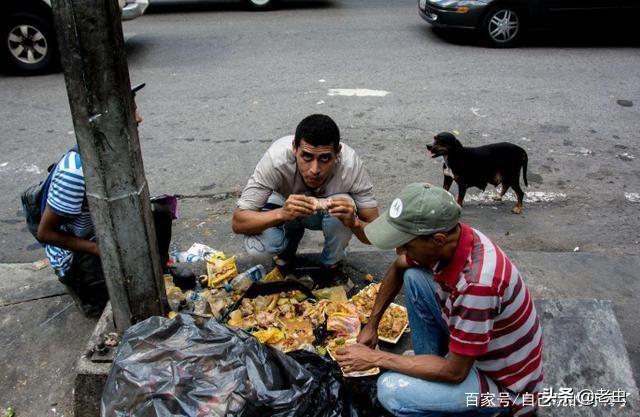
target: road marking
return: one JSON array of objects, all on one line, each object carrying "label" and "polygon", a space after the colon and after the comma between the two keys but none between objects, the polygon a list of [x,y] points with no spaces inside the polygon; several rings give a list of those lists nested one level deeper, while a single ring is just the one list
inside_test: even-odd
[{"label": "road marking", "polygon": [[634,203],[640,203],[640,193],[633,193],[625,192],[624,194],[626,199],[631,202]]},{"label": "road marking", "polygon": [[327,95],[330,96],[345,96],[368,97],[383,97],[391,93],[383,90],[359,89],[329,89]]},{"label": "road marking", "polygon": [[[538,191],[531,191],[525,193],[524,201],[530,203],[546,203],[558,200],[566,199],[567,195],[563,193]],[[495,191],[485,191],[474,195],[468,195],[466,200],[474,201],[482,203],[495,203],[493,197],[499,194]],[[503,198],[504,201],[516,201],[516,197],[514,192],[511,189]]]}]

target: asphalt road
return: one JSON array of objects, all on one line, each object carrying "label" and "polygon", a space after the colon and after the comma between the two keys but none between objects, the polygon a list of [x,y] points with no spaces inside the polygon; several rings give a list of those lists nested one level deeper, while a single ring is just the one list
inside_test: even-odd
[{"label": "asphalt road", "polygon": [[[424,147],[438,131],[454,131],[468,146],[508,140],[526,148],[529,154],[529,195],[523,216],[510,214],[512,202],[496,203],[469,190],[463,219],[487,233],[521,266],[536,298],[600,298],[613,300],[636,377],[640,374],[640,349],[638,277],[640,186],[640,46],[622,33],[604,36],[592,27],[577,33],[533,34],[521,48],[505,50],[479,48],[470,37],[436,35],[418,16],[414,0],[345,0],[332,2],[288,2],[280,10],[264,13],[245,12],[237,3],[154,4],[145,16],[124,24],[132,83],[147,82],[147,87],[136,98],[145,122],[139,127],[146,172],[152,193],[181,193],[181,216],[174,226],[174,248],[186,249],[195,241],[238,254],[241,240],[231,233],[228,222],[235,198],[261,155],[273,139],[292,133],[299,120],[314,111],[329,114],[339,123],[344,140],[358,150],[371,173],[381,205],[386,208],[399,188],[413,181],[442,182],[440,162],[428,159]],[[36,261],[45,255],[25,229],[18,196],[26,186],[43,178],[48,165],[74,144],[73,128],[62,74],[24,78],[0,76],[0,263]],[[366,89],[389,93],[364,97],[331,95],[333,89]],[[68,299],[40,302],[43,318]],[[316,233],[305,241],[305,249],[316,250],[321,241]],[[74,330],[88,331],[92,324],[70,318]],[[56,347],[55,334],[48,329],[39,335]],[[13,328],[20,311],[13,310],[4,323]],[[42,369],[44,357],[30,356],[36,370]],[[35,320],[27,307],[22,307],[25,317]],[[58,367],[54,375],[67,374],[66,367]],[[57,407],[56,399],[38,403]],[[69,370],[74,356],[66,353]]]},{"label": "asphalt road", "polygon": [[[153,4],[146,16],[123,24],[132,82],[148,83],[136,100],[145,120],[140,129],[146,173],[152,192],[210,197],[241,190],[254,165],[273,139],[292,133],[299,120],[313,111],[331,115],[341,128],[344,141],[357,148],[372,175],[381,205],[386,206],[400,186],[415,181],[441,182],[440,162],[429,160],[423,147],[437,131],[455,131],[464,144],[474,145],[507,140],[525,147],[529,153],[529,192],[535,191],[554,201],[526,203],[524,216],[510,215],[510,203],[476,202],[468,198],[466,219],[493,233],[506,249],[545,251],[612,251],[638,254],[638,203],[633,201],[640,190],[638,135],[640,123],[640,57],[637,46],[623,35],[603,38],[591,29],[577,36],[564,33],[536,34],[519,49],[504,50],[480,48],[468,37],[438,37],[427,23],[418,18],[415,1],[348,0],[331,2],[288,2],[280,10],[264,13],[246,12],[237,3]],[[0,76],[0,149],[0,262],[30,261],[42,258],[42,251],[23,227],[18,194],[28,185],[44,177],[46,167],[75,142],[62,74],[23,78]],[[182,246],[206,237],[211,245],[222,245],[229,238],[227,222],[233,200],[185,199],[181,221],[176,226],[176,243]],[[386,92],[384,96],[332,96],[332,89],[364,89]],[[633,102],[631,108],[618,104],[619,99]],[[201,230],[222,232],[199,236]]]},{"label": "asphalt road", "polygon": [[[469,203],[470,215],[484,207],[498,209],[489,216],[504,224],[496,228],[530,230],[533,235],[511,240],[518,249],[549,250],[612,250],[637,253],[637,204],[631,201],[640,190],[637,141],[640,122],[640,55],[637,48],[614,36],[604,40],[592,35],[594,46],[566,34],[536,35],[522,48],[507,50],[486,49],[460,39],[440,38],[419,18],[413,1],[345,1],[339,2],[287,3],[283,9],[267,13],[244,12],[236,3],[161,4],[139,19],[124,24],[132,83],[146,81],[147,86],[137,99],[145,121],[140,129],[146,170],[152,193],[164,192],[207,196],[240,190],[263,151],[275,138],[292,133],[298,121],[307,114],[321,111],[335,118],[342,130],[343,140],[355,147],[366,161],[383,207],[401,185],[414,181],[441,181],[439,163],[428,159],[423,147],[437,131],[457,131],[463,143],[471,145],[507,140],[520,144],[529,151],[529,191],[563,193],[550,203],[528,205],[524,217],[511,216],[506,205]],[[73,144],[74,138],[62,74],[26,78],[0,77],[2,128],[0,226],[1,233],[0,262],[37,260],[43,255],[23,227],[17,195],[25,186],[43,177],[46,167]],[[331,95],[332,89],[370,89],[387,95],[366,97]],[[184,220],[199,219],[210,204],[194,204],[182,213]],[[225,224],[225,215],[203,220]],[[618,99],[637,103],[629,107],[620,106]],[[543,220],[542,224],[526,220],[531,217]]]}]

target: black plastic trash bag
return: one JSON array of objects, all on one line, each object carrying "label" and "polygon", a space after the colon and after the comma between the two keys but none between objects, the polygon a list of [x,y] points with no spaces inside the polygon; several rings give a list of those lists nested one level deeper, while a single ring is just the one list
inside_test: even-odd
[{"label": "black plastic trash bag", "polygon": [[146,417],[273,416],[280,417],[309,416],[308,410],[313,398],[314,382],[312,375],[293,359],[271,347],[262,344],[255,338],[240,330],[231,329],[211,319],[200,325],[190,316],[181,313],[173,320],[157,317],[150,318],[133,326],[126,331],[117,353],[102,396],[101,417],[127,416]]},{"label": "black plastic trash bag", "polygon": [[299,350],[287,354],[295,360],[313,375],[310,399],[311,403],[309,409],[309,417],[335,417],[350,416],[353,414],[344,409],[343,402],[341,395],[342,382],[343,377],[339,367],[335,362],[308,351]]},{"label": "black plastic trash bag", "polygon": [[288,354],[313,375],[313,384],[311,389],[310,404],[308,417],[393,417],[382,406],[377,399],[377,376],[353,378],[344,377],[338,365],[333,361],[306,351],[295,351]]}]

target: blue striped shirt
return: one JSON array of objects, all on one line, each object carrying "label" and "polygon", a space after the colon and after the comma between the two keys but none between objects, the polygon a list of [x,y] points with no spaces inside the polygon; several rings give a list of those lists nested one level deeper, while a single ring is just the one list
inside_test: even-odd
[{"label": "blue striped shirt", "polygon": [[[47,197],[47,207],[55,213],[66,219],[60,227],[61,231],[78,237],[91,240],[95,239],[93,223],[85,199],[85,183],[80,156],[77,151],[69,151],[57,165],[53,174]],[[70,269],[74,255],[72,251],[46,244],[45,251],[50,263],[59,276],[64,276]]]}]

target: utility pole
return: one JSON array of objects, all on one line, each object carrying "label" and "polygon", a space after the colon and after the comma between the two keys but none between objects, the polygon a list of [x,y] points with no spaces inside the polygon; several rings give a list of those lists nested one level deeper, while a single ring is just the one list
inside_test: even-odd
[{"label": "utility pole", "polygon": [[149,197],[148,185],[145,177],[135,117],[135,110],[128,71],[121,20],[121,12],[117,0],[53,0],[52,8],[72,116],[86,183],[86,192],[99,244],[101,261],[112,306],[116,329],[122,333],[131,325],[152,315],[163,315],[167,304]]}]

